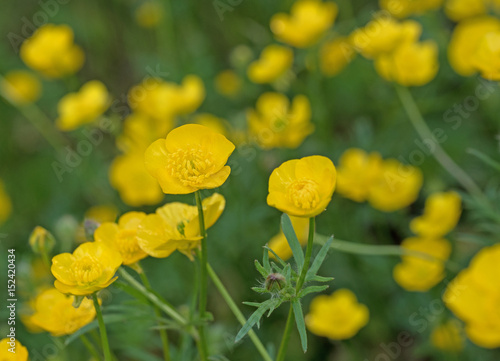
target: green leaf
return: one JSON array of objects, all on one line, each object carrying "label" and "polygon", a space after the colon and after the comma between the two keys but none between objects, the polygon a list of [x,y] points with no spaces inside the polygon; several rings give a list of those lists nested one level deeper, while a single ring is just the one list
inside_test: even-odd
[{"label": "green leaf", "polygon": [[267,277],[270,272],[267,271],[258,261],[259,260],[255,260],[255,266],[258,271],[262,276],[262,277],[267,278]]},{"label": "green leaf", "polygon": [[266,245],[264,248],[268,251],[272,253],[274,255],[276,259],[283,267],[287,265],[287,263],[281,258],[270,248]]},{"label": "green leaf", "polygon": [[321,286],[311,286],[307,287],[300,292],[299,294],[299,298],[301,298],[311,293],[319,293],[330,287],[327,285],[323,285]]},{"label": "green leaf", "polygon": [[258,309],[250,316],[244,326],[240,330],[236,336],[235,341],[236,342],[240,341],[252,328],[261,318],[269,308],[273,307],[273,304],[279,301],[275,299],[271,299],[262,303]]},{"label": "green leaf", "polygon": [[305,323],[301,303],[300,305],[300,300],[296,299],[292,301],[293,312],[294,311],[297,328],[298,329],[301,341],[302,348],[304,353],[307,351],[307,335]]},{"label": "green leaf", "polygon": [[307,280],[307,282],[329,282],[335,279],[332,277],[324,277],[316,275]]},{"label": "green leaf", "polygon": [[270,292],[265,288],[261,287],[252,287],[251,289],[256,292],[261,293],[266,293]]},{"label": "green leaf", "polygon": [[272,268],[275,271],[273,272],[279,273],[283,273],[283,269],[276,264],[277,263],[271,262]]},{"label": "green leaf", "polygon": [[243,304],[254,307],[260,307],[262,303],[252,302],[242,302]]},{"label": "green leaf", "polygon": [[284,300],[280,298],[281,299],[277,299],[278,301],[271,305],[271,306],[267,315],[268,318],[276,308],[277,309],[281,304],[282,304]]},{"label": "green leaf", "polygon": [[306,275],[306,281],[310,278],[314,276],[316,274],[323,263],[326,257],[331,244],[332,244],[333,240],[333,236],[332,236],[328,238],[328,239],[325,243],[321,248],[310,267]]},{"label": "green leaf", "polygon": [[266,246],[264,247],[263,256],[263,266],[267,273],[271,273],[271,267],[269,261],[269,253],[267,249],[265,248],[268,248],[266,243]]},{"label": "green leaf", "polygon": [[281,226],[284,234],[291,249],[293,253],[293,256],[296,262],[298,269],[302,269],[304,262],[304,255],[302,247],[296,235],[289,217],[286,213],[283,213],[281,220]]}]

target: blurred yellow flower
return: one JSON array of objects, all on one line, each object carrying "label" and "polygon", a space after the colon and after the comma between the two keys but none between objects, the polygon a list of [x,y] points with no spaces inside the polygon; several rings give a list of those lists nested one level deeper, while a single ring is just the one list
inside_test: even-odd
[{"label": "blurred yellow flower", "polygon": [[84,62],[84,54],[81,48],[74,44],[73,33],[72,29],[66,25],[46,24],[37,29],[34,33],[32,37],[24,41],[20,49],[20,55],[25,64],[31,68],[50,78],[57,78],[75,73],[81,68]]},{"label": "blurred yellow flower", "polygon": [[78,92],[65,95],[58,103],[58,109],[59,117],[56,121],[56,126],[63,131],[71,131],[85,124],[91,123],[104,113],[110,105],[110,96],[104,84],[96,80],[85,83]]},{"label": "blurred yellow flower", "polygon": [[13,104],[20,105],[31,103],[36,101],[39,99],[41,92],[41,84],[37,77],[28,71],[20,70],[15,70],[7,73],[0,84],[0,93]]},{"label": "blurred yellow flower", "polygon": [[225,164],[236,146],[220,134],[207,127],[195,124],[187,124],[174,129],[167,135],[166,139],[160,139],[151,144],[146,151],[145,156],[146,168],[153,177],[157,179],[164,193],[169,194],[188,194],[200,189],[210,189],[219,187],[225,182],[230,173],[230,167]]},{"label": "blurred yellow flower", "polygon": [[153,205],[158,203],[163,199],[164,195],[156,179],[149,174],[144,163],[144,154],[136,152],[131,152],[126,154],[118,156],[113,160],[109,170],[109,178],[111,186],[119,192],[120,197],[124,203],[130,206],[137,207],[145,205]]},{"label": "blurred yellow flower", "polygon": [[363,304],[359,303],[354,293],[347,289],[339,289],[329,296],[323,295],[316,296],[312,301],[310,307],[310,311],[305,318],[306,325],[311,332],[319,336],[326,337],[333,340],[342,340],[351,338],[357,334],[359,330],[367,324],[369,320],[369,309]]},{"label": "blurred yellow flower", "polygon": [[465,331],[469,339],[478,346],[486,348],[495,348],[500,347],[500,315],[498,305],[498,300],[500,300],[500,289],[497,282],[500,278],[500,244],[496,244],[492,246],[484,248],[475,255],[471,261],[468,268],[462,270],[448,286],[443,296],[443,299],[446,305],[456,316],[466,324]]},{"label": "blurred yellow flower", "polygon": [[3,182],[0,178],[0,225],[4,223],[9,217],[12,211],[12,203],[10,198],[5,189],[5,187]]},{"label": "blurred yellow flower", "polygon": [[223,135],[227,138],[229,136],[228,131],[226,125],[227,121],[223,119],[211,114],[207,113],[201,113],[195,115],[192,119],[193,122],[211,129],[215,132]]},{"label": "blurred yellow flower", "polygon": [[291,68],[293,61],[293,52],[290,48],[274,44],[266,46],[262,52],[259,59],[256,60],[250,64],[247,70],[248,79],[255,83],[271,83],[277,80]]},{"label": "blurred yellow flower", "polygon": [[410,226],[412,232],[422,237],[438,238],[444,236],[456,226],[460,217],[462,209],[461,206],[461,199],[458,193],[450,191],[450,192],[435,193],[427,198],[423,215],[415,218],[411,221]]},{"label": "blurred yellow flower", "polygon": [[377,58],[375,62],[375,66],[378,74],[388,81],[392,81],[404,86],[421,86],[426,84],[432,80],[436,75],[439,68],[438,57],[438,49],[437,44],[433,41],[426,41],[424,42],[409,42],[402,44],[389,55],[383,55]]},{"label": "blurred yellow flower", "polygon": [[447,16],[452,20],[458,22],[468,18],[472,18],[478,16],[486,14],[488,10],[487,7],[487,0],[446,0],[444,9]]},{"label": "blurred yellow flower", "polygon": [[293,216],[304,217],[313,217],[325,211],[330,201],[335,188],[336,178],[336,170],[334,165],[330,159],[322,156],[309,156],[301,159],[297,159],[286,161],[273,171],[269,180],[269,193],[267,199],[268,205],[276,208],[283,212]]},{"label": "blurred yellow flower", "polygon": [[311,122],[311,108],[310,103],[307,97],[303,95],[296,95],[291,104],[285,95],[278,93],[268,92],[261,95],[258,99],[256,105],[256,109],[251,109],[247,111],[247,118],[250,135],[259,146],[265,149],[280,147],[291,148],[297,148],[304,140],[309,135],[314,131],[314,126]]},{"label": "blurred yellow flower", "polygon": [[353,60],[356,55],[354,49],[351,45],[349,39],[344,37],[339,37],[327,42],[321,47],[320,54],[320,68],[323,74],[331,77],[338,74]]},{"label": "blurred yellow flower", "polygon": [[0,360],[5,361],[28,361],[28,352],[27,348],[22,345],[21,342],[15,339],[12,342],[10,338],[5,338],[0,341]]},{"label": "blurred yellow flower", "polygon": [[165,81],[155,78],[147,78],[141,84],[137,85],[130,90],[128,96],[128,100],[131,107],[134,111],[142,113],[161,121],[167,121],[175,116],[189,114],[196,110],[201,104],[205,97],[205,90],[203,82],[198,76],[192,75],[187,75],[183,80],[181,85]]},{"label": "blurred yellow flower", "polygon": [[392,15],[399,18],[405,18],[412,15],[420,15],[426,12],[438,9],[440,8],[444,0],[379,0],[380,6],[382,9],[388,11]]},{"label": "blurred yellow flower", "polygon": [[449,320],[442,324],[435,327],[431,334],[431,341],[434,346],[439,349],[444,351],[457,352],[463,350],[465,341],[464,337],[462,333],[462,328],[457,320]]},{"label": "blurred yellow flower", "polygon": [[[147,215],[141,222],[138,227],[137,234],[138,242],[141,249],[151,256],[158,258],[166,258],[176,250],[193,259],[193,252],[200,246],[201,238],[199,227],[198,211],[196,206],[191,206],[183,203],[173,202],[165,205],[157,209],[156,213]],[[215,192],[212,196],[205,198],[202,202],[206,230],[215,223],[222,213],[225,207],[225,200],[223,196]]]},{"label": "blurred yellow flower", "polygon": [[440,282],[444,277],[444,271],[445,269],[444,262],[448,259],[451,252],[451,245],[446,239],[439,239],[413,237],[405,239],[400,246],[409,250],[427,254],[433,258],[427,259],[422,257],[412,256],[402,256],[402,262],[396,265],[393,270],[393,276],[395,280],[400,286],[409,291],[416,291],[425,292]]},{"label": "blurred yellow flower", "polygon": [[374,18],[365,27],[357,29],[351,34],[350,38],[352,46],[365,57],[369,59],[377,58],[381,55],[386,55],[391,53],[402,44],[415,42],[420,36],[422,29],[421,25],[417,22],[412,20],[407,20],[403,22],[399,22],[390,17],[384,16],[380,13],[374,15]]},{"label": "blurred yellow flower", "polygon": [[343,153],[339,160],[337,171],[337,186],[336,191],[342,196],[357,202],[362,202],[366,201],[373,184],[379,180],[382,170],[382,159],[379,153],[373,152],[368,154],[364,150],[356,148],[350,148]]},{"label": "blurred yellow flower", "polygon": [[[292,255],[292,251],[284,234],[281,230],[278,234],[271,238],[267,246],[274,251],[280,258],[284,260],[288,260]],[[309,225],[309,221],[307,218],[290,216],[293,228],[297,237],[299,241],[302,246],[306,245],[308,240]],[[269,253],[270,257],[274,258],[274,256],[270,251]]]},{"label": "blurred yellow flower", "polygon": [[139,247],[137,235],[137,229],[142,220],[146,217],[146,214],[142,212],[129,212],[124,214],[119,218],[118,223],[106,222],[101,224],[96,230],[94,234],[94,238],[96,242],[102,242],[108,246],[118,251],[122,258],[124,265],[131,265],[147,257],[147,254]]},{"label": "blurred yellow flower", "polygon": [[483,16],[465,20],[459,23],[454,29],[448,48],[448,57],[450,64],[457,73],[463,76],[470,76],[477,72],[477,68],[474,66],[475,54],[481,39],[487,34],[491,32],[496,32],[500,31],[500,21],[497,17]]},{"label": "blurred yellow flower", "polygon": [[80,295],[90,295],[102,289],[107,287],[117,279],[114,275],[122,263],[122,259],[119,253],[101,242],[86,242],[77,247],[73,254],[69,253],[63,253],[53,257],[51,270],[56,280],[53,285],[61,292],[65,294]]},{"label": "blurred yellow flower", "polygon": [[276,14],[271,18],[270,27],[277,39],[292,46],[299,48],[305,48],[310,46],[317,42],[322,35],[333,25],[338,12],[338,8],[336,4],[332,2],[323,2],[320,0],[298,0],[291,7],[290,15],[283,13]]},{"label": "blurred yellow flower", "polygon": [[472,61],[473,65],[479,70],[482,77],[489,80],[498,81],[500,80],[500,30],[488,33],[482,37],[477,48]]},{"label": "blurred yellow flower", "polygon": [[54,337],[58,337],[72,334],[81,328],[94,320],[96,313],[92,300],[84,298],[77,309],[72,305],[75,300],[75,296],[68,296],[63,294],[53,287],[40,293],[34,300],[34,309],[35,313],[30,317],[30,321],[35,325],[48,332]]},{"label": "blurred yellow flower", "polygon": [[152,28],[158,25],[161,21],[163,17],[163,7],[159,2],[155,1],[150,1],[148,0],[140,5],[135,12],[135,19],[137,23],[141,26],[145,28]]},{"label": "blurred yellow flower", "polygon": [[216,75],[215,80],[215,89],[221,94],[229,97],[237,95],[240,91],[242,87],[242,82],[240,78],[236,72],[232,70],[228,69],[220,72]]},{"label": "blurred yellow flower", "polygon": [[84,222],[81,223],[77,229],[75,238],[77,243],[82,243],[87,242],[87,235],[85,229],[85,220],[91,220],[99,224],[106,222],[114,222],[118,215],[118,209],[114,205],[110,204],[103,204],[90,207],[84,214]]},{"label": "blurred yellow flower", "polygon": [[380,177],[377,180],[371,187],[369,192],[368,199],[369,203],[375,208],[382,211],[389,212],[395,211],[406,207],[413,203],[417,198],[423,182],[423,176],[421,171],[416,167],[405,165],[394,159],[387,159],[382,161]]}]

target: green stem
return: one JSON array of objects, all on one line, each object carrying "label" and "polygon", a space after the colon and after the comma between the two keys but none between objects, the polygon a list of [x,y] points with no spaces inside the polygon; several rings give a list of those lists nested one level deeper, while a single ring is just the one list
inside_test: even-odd
[{"label": "green stem", "polygon": [[200,356],[202,361],[208,360],[208,352],[205,331],[205,324],[204,320],[206,311],[207,297],[207,284],[208,286],[207,267],[208,261],[207,252],[206,235],[204,217],[203,208],[200,191],[196,191],[195,195],[198,212],[200,235],[202,237],[201,242],[200,272],[200,280],[199,312],[200,324],[198,330],[199,330],[199,334]]},{"label": "green stem", "polygon": [[500,163],[493,159],[487,155],[477,150],[472,148],[468,148],[466,151],[467,153],[472,155],[476,157],[480,160],[487,165],[488,165],[497,171],[500,171]]},{"label": "green stem", "polygon": [[[167,331],[164,329],[159,329],[159,332],[162,343],[163,348],[164,358],[165,361],[171,361],[170,354],[168,336]],[[152,288],[151,285],[144,271],[141,269],[139,273],[139,274],[144,285],[148,290],[149,292]],[[152,306],[156,316],[161,319],[162,314],[160,308],[152,303]],[[161,322],[159,322],[160,324],[161,326]]]},{"label": "green stem", "polygon": [[[309,268],[312,252],[314,242],[315,228],[315,218],[311,217],[309,220],[309,232],[305,258],[304,264],[301,271],[298,281],[296,285],[296,295],[301,290],[304,283],[307,272]],[[276,361],[284,361],[286,354],[287,347],[290,337],[294,322],[294,313],[291,304],[286,325]]]},{"label": "green stem", "polygon": [[96,312],[100,330],[102,347],[104,352],[104,357],[105,361],[110,361],[112,360],[110,348],[107,334],[102,314],[98,299],[96,294],[95,292],[92,296],[93,301]]},{"label": "green stem", "polygon": [[[240,324],[243,326],[247,321],[242,312],[241,312],[229,293],[215,272],[212,267],[208,263],[208,274],[212,281]],[[271,357],[262,343],[254,331],[250,330],[248,334],[253,343],[262,357],[266,361],[273,361]]]},{"label": "green stem", "polygon": [[435,158],[441,165],[451,175],[471,194],[483,198],[485,198],[480,188],[468,174],[458,166],[448,154],[444,150],[440,145],[433,133],[429,128],[426,123],[409,89],[403,86],[395,85],[396,91],[406,113],[415,129],[423,141],[424,140],[429,139],[433,141],[435,147],[432,153]]},{"label": "green stem", "polygon": [[85,335],[80,335],[80,338],[82,342],[92,356],[95,360],[99,361],[101,360],[101,356],[92,343]]}]

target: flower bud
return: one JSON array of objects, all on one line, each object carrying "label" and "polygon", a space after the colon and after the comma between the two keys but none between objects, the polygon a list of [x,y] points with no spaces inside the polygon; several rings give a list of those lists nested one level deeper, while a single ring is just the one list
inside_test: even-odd
[{"label": "flower bud", "polygon": [[268,275],[265,282],[265,287],[268,291],[272,292],[274,291],[278,291],[282,290],[285,286],[286,284],[286,280],[284,276],[282,274],[278,273],[273,273]]},{"label": "flower bud", "polygon": [[49,254],[55,246],[56,241],[53,235],[47,230],[41,226],[37,226],[32,232],[29,238],[29,243],[34,253],[39,254]]}]

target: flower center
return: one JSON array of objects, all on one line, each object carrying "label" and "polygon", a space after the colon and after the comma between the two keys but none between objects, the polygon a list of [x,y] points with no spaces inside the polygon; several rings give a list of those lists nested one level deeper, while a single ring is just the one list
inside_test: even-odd
[{"label": "flower center", "polygon": [[87,256],[77,260],[73,263],[72,270],[74,278],[78,284],[89,284],[97,280],[101,275],[103,270],[100,264],[94,258]]},{"label": "flower center", "polygon": [[311,180],[304,179],[302,180],[297,180],[290,184],[287,189],[287,195],[290,201],[297,207],[303,209],[311,209],[316,207],[319,202],[319,198],[318,187],[317,183]]},{"label": "flower center", "polygon": [[169,154],[167,169],[173,177],[177,178],[184,186],[190,186],[195,187],[211,176],[213,175],[213,167],[212,154],[201,149],[190,149],[186,150],[181,149]]},{"label": "flower center", "polygon": [[118,234],[118,240],[117,244],[119,251],[125,261],[135,256],[141,250],[138,244],[136,236],[137,232],[135,229],[121,229]]}]

